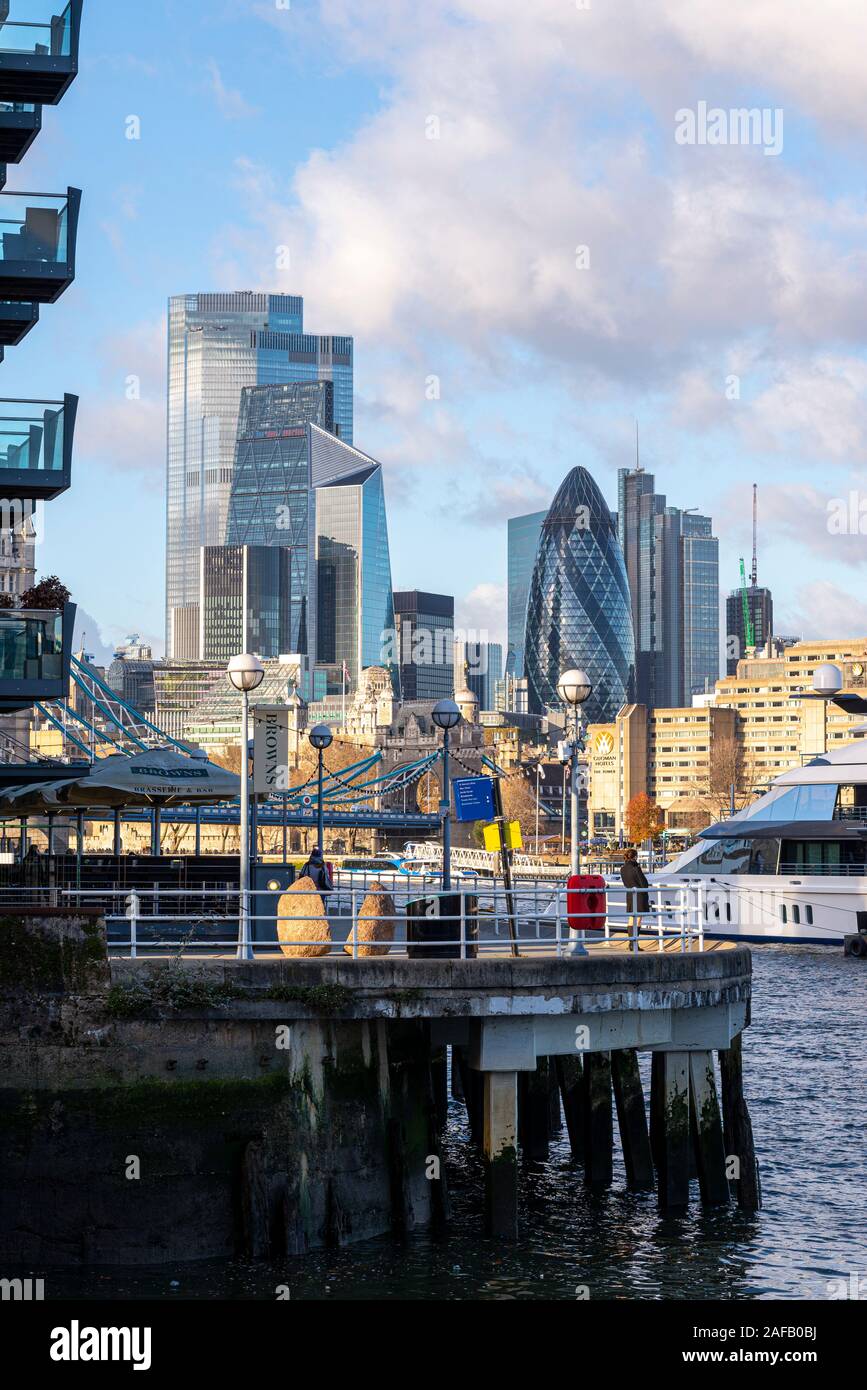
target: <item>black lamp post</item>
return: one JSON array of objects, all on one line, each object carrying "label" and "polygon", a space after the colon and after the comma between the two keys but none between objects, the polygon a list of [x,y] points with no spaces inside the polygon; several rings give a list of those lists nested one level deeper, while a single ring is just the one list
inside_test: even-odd
[{"label": "black lamp post", "polygon": [[319,724],[310,729],[308,736],[310,742],[318,754],[318,791],[317,830],[319,847],[324,856],[325,848],[324,844],[323,757],[325,749],[329,747],[333,740],[333,735],[329,726],[325,724]]},{"label": "black lamp post", "polygon": [[440,804],[442,816],[443,866],[442,888],[445,893],[451,891],[451,866],[450,861],[451,845],[449,760],[449,741],[450,731],[457,726],[461,719],[461,712],[455,701],[450,699],[443,699],[434,706],[431,715],[433,721],[443,732],[443,797]]}]

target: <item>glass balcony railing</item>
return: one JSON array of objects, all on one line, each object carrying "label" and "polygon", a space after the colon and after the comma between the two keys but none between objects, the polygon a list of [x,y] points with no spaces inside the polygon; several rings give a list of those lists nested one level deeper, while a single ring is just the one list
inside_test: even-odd
[{"label": "glass balcony railing", "polygon": [[39,309],[36,303],[13,302],[0,300],[0,346],[4,347],[18,345],[39,320]]},{"label": "glass balcony railing", "polygon": [[80,198],[80,190],[70,188],[66,194],[43,194],[28,192],[0,192],[0,298],[16,301],[53,302],[75,278],[75,249]]},{"label": "glass balcony railing", "polygon": [[30,147],[41,129],[41,104],[7,101],[0,101],[0,161],[18,163]]},{"label": "glass balcony railing", "polygon": [[71,57],[73,50],[73,25],[75,0],[70,1],[60,15],[45,15],[51,0],[0,0],[0,58],[5,53],[23,55],[58,57]]},{"label": "glass balcony railing", "polygon": [[14,498],[33,500],[49,500],[68,488],[70,484],[72,446],[78,398],[67,394],[63,401],[19,401],[0,398],[0,525],[2,521],[2,501]]},{"label": "glass balcony railing", "polygon": [[43,610],[29,609],[0,609],[0,714],[30,707],[37,701],[63,698],[67,691],[76,606],[68,602],[62,609]]},{"label": "glass balcony railing", "polygon": [[3,683],[9,681],[35,683],[60,681],[63,676],[63,615],[61,611],[25,610],[0,610],[0,694],[5,694],[2,689]]},{"label": "glass balcony railing", "polygon": [[0,0],[0,99],[57,103],[77,74],[80,25],[82,0],[70,0],[59,14],[51,14],[52,0]]}]

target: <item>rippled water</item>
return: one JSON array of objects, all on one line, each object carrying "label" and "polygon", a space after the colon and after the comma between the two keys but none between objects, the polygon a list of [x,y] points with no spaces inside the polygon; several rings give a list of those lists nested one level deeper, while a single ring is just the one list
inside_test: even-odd
[{"label": "rippled water", "polygon": [[843,957],[841,948],[759,948],[754,951],[753,1025],[745,1033],[745,1083],[761,1167],[764,1208],[752,1216],[734,1209],[702,1213],[695,1183],[689,1213],[675,1218],[660,1217],[654,1194],[629,1194],[618,1155],[613,1188],[599,1196],[584,1190],[581,1167],[571,1160],[566,1136],[552,1142],[550,1160],[521,1167],[521,1240],[507,1247],[482,1237],[482,1175],[480,1159],[467,1142],[464,1107],[452,1101],[447,1146],[453,1211],[447,1235],[412,1235],[403,1244],[387,1237],[276,1264],[239,1262],[198,1264],[155,1271],[51,1272],[48,1296],[273,1299],[278,1285],[289,1285],[293,1299],[574,1299],[580,1286],[588,1286],[591,1298],[825,1298],[827,1280],[867,1272],[867,1243],[863,1215],[863,1161],[867,1123],[867,1068],[864,1033],[867,964]]}]

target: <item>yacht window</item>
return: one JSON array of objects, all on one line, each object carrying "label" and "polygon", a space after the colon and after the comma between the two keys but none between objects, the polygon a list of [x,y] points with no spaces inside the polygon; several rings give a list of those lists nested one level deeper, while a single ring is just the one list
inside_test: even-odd
[{"label": "yacht window", "polygon": [[780,911],[782,923],[785,924],[787,923],[787,910],[785,904],[781,904]]},{"label": "yacht window", "polygon": [[792,908],[792,919],[794,924],[800,924],[800,912],[799,907],[796,903]]},{"label": "yacht window", "polygon": [[805,918],[807,924],[812,925],[813,923],[813,911],[811,905],[805,905]]}]

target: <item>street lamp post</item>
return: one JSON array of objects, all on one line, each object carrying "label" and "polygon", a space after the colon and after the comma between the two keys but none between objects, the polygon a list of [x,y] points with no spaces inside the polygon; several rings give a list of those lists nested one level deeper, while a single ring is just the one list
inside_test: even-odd
[{"label": "street lamp post", "polygon": [[571,767],[571,857],[570,872],[574,875],[580,872],[579,826],[579,784],[578,763],[579,755],[584,749],[583,728],[580,716],[580,707],[585,703],[592,691],[592,685],[586,673],[579,669],[570,669],[562,675],[558,683],[558,692],[565,705],[572,711],[572,732],[570,757]]},{"label": "street lamp post", "polygon": [[457,726],[462,717],[458,706],[454,700],[444,698],[434,706],[431,715],[433,721],[443,732],[443,796],[440,803],[442,818],[443,865],[442,888],[444,892],[451,892],[451,865],[450,861],[451,849],[449,754],[450,731]]},{"label": "street lamp post", "polygon": [[253,959],[250,933],[249,906],[250,853],[249,804],[249,693],[260,685],[264,677],[264,668],[260,660],[253,654],[242,654],[231,658],[227,671],[228,678],[233,687],[241,693],[242,701],[240,752],[240,783],[239,908],[239,933],[237,951],[237,959]]},{"label": "street lamp post", "polygon": [[311,745],[317,750],[318,758],[318,789],[317,832],[319,848],[324,857],[324,812],[323,797],[324,765],[323,760],[324,752],[331,744],[333,740],[333,735],[329,726],[325,724],[318,724],[311,729],[308,735]]},{"label": "street lamp post", "polygon": [[535,852],[538,857],[539,851],[539,826],[540,804],[540,781],[545,779],[544,770],[540,762],[536,769],[536,794],[535,817]]}]

